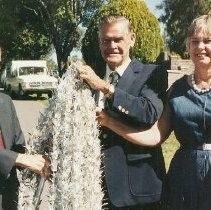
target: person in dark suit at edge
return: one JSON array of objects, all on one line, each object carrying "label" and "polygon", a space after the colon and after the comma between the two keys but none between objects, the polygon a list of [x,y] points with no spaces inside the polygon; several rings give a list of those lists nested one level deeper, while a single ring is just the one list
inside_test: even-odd
[{"label": "person in dark suit at edge", "polygon": [[[102,108],[112,116],[130,125],[140,127],[147,128],[154,124],[161,114],[163,109],[163,103],[160,96],[165,92],[158,88],[156,78],[159,66],[152,64],[143,64],[139,61],[135,59],[131,59],[129,55],[130,48],[134,46],[136,37],[133,31],[129,20],[122,16],[110,15],[103,18],[99,25],[99,43],[102,56],[106,63],[106,75],[102,80],[89,65],[83,65],[78,68],[80,78],[90,85],[92,89],[99,93],[97,113]],[[157,210],[161,208],[160,199],[161,201],[162,182],[165,175],[165,169],[163,156],[160,146],[153,148],[140,146],[132,143],[121,137],[111,130],[102,127],[100,136],[102,147],[104,172],[103,181],[103,188],[105,192],[104,208],[112,210],[117,209],[125,210],[129,209],[146,210]],[[113,79],[117,76],[117,80]]]},{"label": "person in dark suit at edge", "polygon": [[42,155],[33,155],[25,154],[25,141],[16,113],[13,103],[10,97],[0,92],[0,155],[0,210],[16,210],[18,201],[18,190],[19,184],[16,171],[16,167],[26,168],[46,178],[50,175],[50,171],[49,166],[50,164],[48,160],[42,157]]}]

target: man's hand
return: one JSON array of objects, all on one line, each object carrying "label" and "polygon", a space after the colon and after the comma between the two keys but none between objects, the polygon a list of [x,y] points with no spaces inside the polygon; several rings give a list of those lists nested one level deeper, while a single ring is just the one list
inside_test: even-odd
[{"label": "man's hand", "polygon": [[37,155],[19,154],[15,162],[16,166],[20,166],[21,167],[26,168],[48,179],[51,174],[50,165],[50,160],[49,160],[41,155],[35,154]]},{"label": "man's hand", "polygon": [[99,90],[103,92],[104,93],[108,92],[109,88],[110,85],[103,80],[98,76],[96,74],[92,68],[90,66],[86,65],[81,65],[83,66],[77,66],[77,69],[79,73],[80,79],[84,80],[89,84],[91,88],[95,90]]}]

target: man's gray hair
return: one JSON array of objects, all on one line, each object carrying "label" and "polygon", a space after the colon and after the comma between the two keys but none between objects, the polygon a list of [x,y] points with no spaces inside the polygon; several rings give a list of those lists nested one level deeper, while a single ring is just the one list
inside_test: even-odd
[{"label": "man's gray hair", "polygon": [[114,15],[107,15],[109,16],[104,16],[101,20],[99,24],[98,30],[101,31],[102,27],[107,24],[111,24],[116,23],[123,22],[127,25],[128,29],[128,31],[132,32],[130,31],[132,31],[132,27],[130,21],[126,18],[124,16]]}]

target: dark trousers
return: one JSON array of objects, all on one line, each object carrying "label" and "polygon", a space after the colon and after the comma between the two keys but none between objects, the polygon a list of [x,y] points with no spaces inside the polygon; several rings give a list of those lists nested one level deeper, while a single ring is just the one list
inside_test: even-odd
[{"label": "dark trousers", "polygon": [[162,207],[161,202],[151,203],[152,204],[138,205],[134,206],[120,207],[115,207],[110,201],[105,180],[105,176],[103,172],[102,185],[102,187],[104,192],[103,205],[103,210],[162,210]]},{"label": "dark trousers", "polygon": [[114,206],[110,203],[108,204],[102,209],[107,210],[161,210],[162,208],[160,203],[155,203],[143,205],[132,206],[124,207],[116,207]]},{"label": "dark trousers", "polygon": [[18,193],[19,183],[17,178],[15,175],[11,175],[8,179],[1,182],[0,189],[0,210],[16,210],[19,208],[17,207],[18,201]]},{"label": "dark trousers", "polygon": [[0,194],[0,210],[16,210],[18,209],[17,205],[18,201],[18,194],[16,193],[17,194],[12,194],[12,195],[9,193],[6,193],[2,194],[4,195]]}]

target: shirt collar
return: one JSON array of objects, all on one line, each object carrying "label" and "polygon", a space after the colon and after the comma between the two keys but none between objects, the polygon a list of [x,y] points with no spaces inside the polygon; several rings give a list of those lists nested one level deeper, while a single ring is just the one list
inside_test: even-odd
[{"label": "shirt collar", "polygon": [[[130,58],[120,66],[115,69],[115,70],[119,75],[121,77],[128,66],[130,64],[131,60]],[[109,76],[113,70],[112,71],[106,63],[106,72],[105,79],[107,80]]]}]

